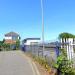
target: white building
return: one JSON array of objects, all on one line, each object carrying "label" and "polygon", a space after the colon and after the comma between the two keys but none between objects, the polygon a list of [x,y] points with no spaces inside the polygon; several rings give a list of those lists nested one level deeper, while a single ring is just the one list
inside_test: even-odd
[{"label": "white building", "polygon": [[61,44],[62,42],[61,48],[62,48],[66,49],[67,53],[67,55],[68,59],[72,59],[74,57],[74,53],[75,43],[75,38],[64,38],[62,39],[61,40]]},{"label": "white building", "polygon": [[23,40],[22,43],[23,43],[22,46],[25,46],[25,50],[30,51],[34,48],[35,44],[36,45],[40,42],[40,38],[27,38]]},{"label": "white building", "polygon": [[40,42],[40,38],[27,38],[23,40],[23,44],[25,45],[29,45],[38,44]]}]

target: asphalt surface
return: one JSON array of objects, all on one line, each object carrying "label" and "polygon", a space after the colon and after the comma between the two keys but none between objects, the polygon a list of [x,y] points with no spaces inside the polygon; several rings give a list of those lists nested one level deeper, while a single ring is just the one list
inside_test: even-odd
[{"label": "asphalt surface", "polygon": [[24,55],[23,57],[24,54],[20,51],[9,51],[5,52],[0,52],[0,75],[37,75],[34,68],[33,67],[30,61],[29,62],[29,58],[28,60]]}]

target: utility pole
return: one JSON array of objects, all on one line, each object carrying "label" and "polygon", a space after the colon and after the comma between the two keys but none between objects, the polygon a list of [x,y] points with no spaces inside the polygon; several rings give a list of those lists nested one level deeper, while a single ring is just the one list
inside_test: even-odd
[{"label": "utility pole", "polygon": [[43,45],[42,55],[43,57],[44,47],[45,49],[44,44],[44,13],[43,4],[43,0],[41,0],[41,6],[42,18],[42,47]]}]

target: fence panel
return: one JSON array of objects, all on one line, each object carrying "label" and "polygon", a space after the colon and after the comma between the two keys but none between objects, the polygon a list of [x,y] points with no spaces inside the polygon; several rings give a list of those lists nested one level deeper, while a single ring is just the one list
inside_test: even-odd
[{"label": "fence panel", "polygon": [[45,48],[43,52],[43,47],[40,45],[36,44],[34,45],[30,45],[28,46],[27,44],[26,48],[26,52],[28,52],[35,56],[42,57],[42,51],[43,53],[43,58],[45,58],[51,67],[52,65],[52,63],[56,62],[57,57],[55,47],[54,48],[49,46],[45,46]]}]

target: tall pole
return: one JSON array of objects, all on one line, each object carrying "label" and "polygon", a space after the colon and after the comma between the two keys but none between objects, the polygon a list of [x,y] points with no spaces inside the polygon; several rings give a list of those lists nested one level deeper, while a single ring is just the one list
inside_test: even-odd
[{"label": "tall pole", "polygon": [[41,6],[42,18],[42,47],[43,45],[42,55],[43,57],[44,47],[44,15],[43,4],[43,0],[41,0]]}]

